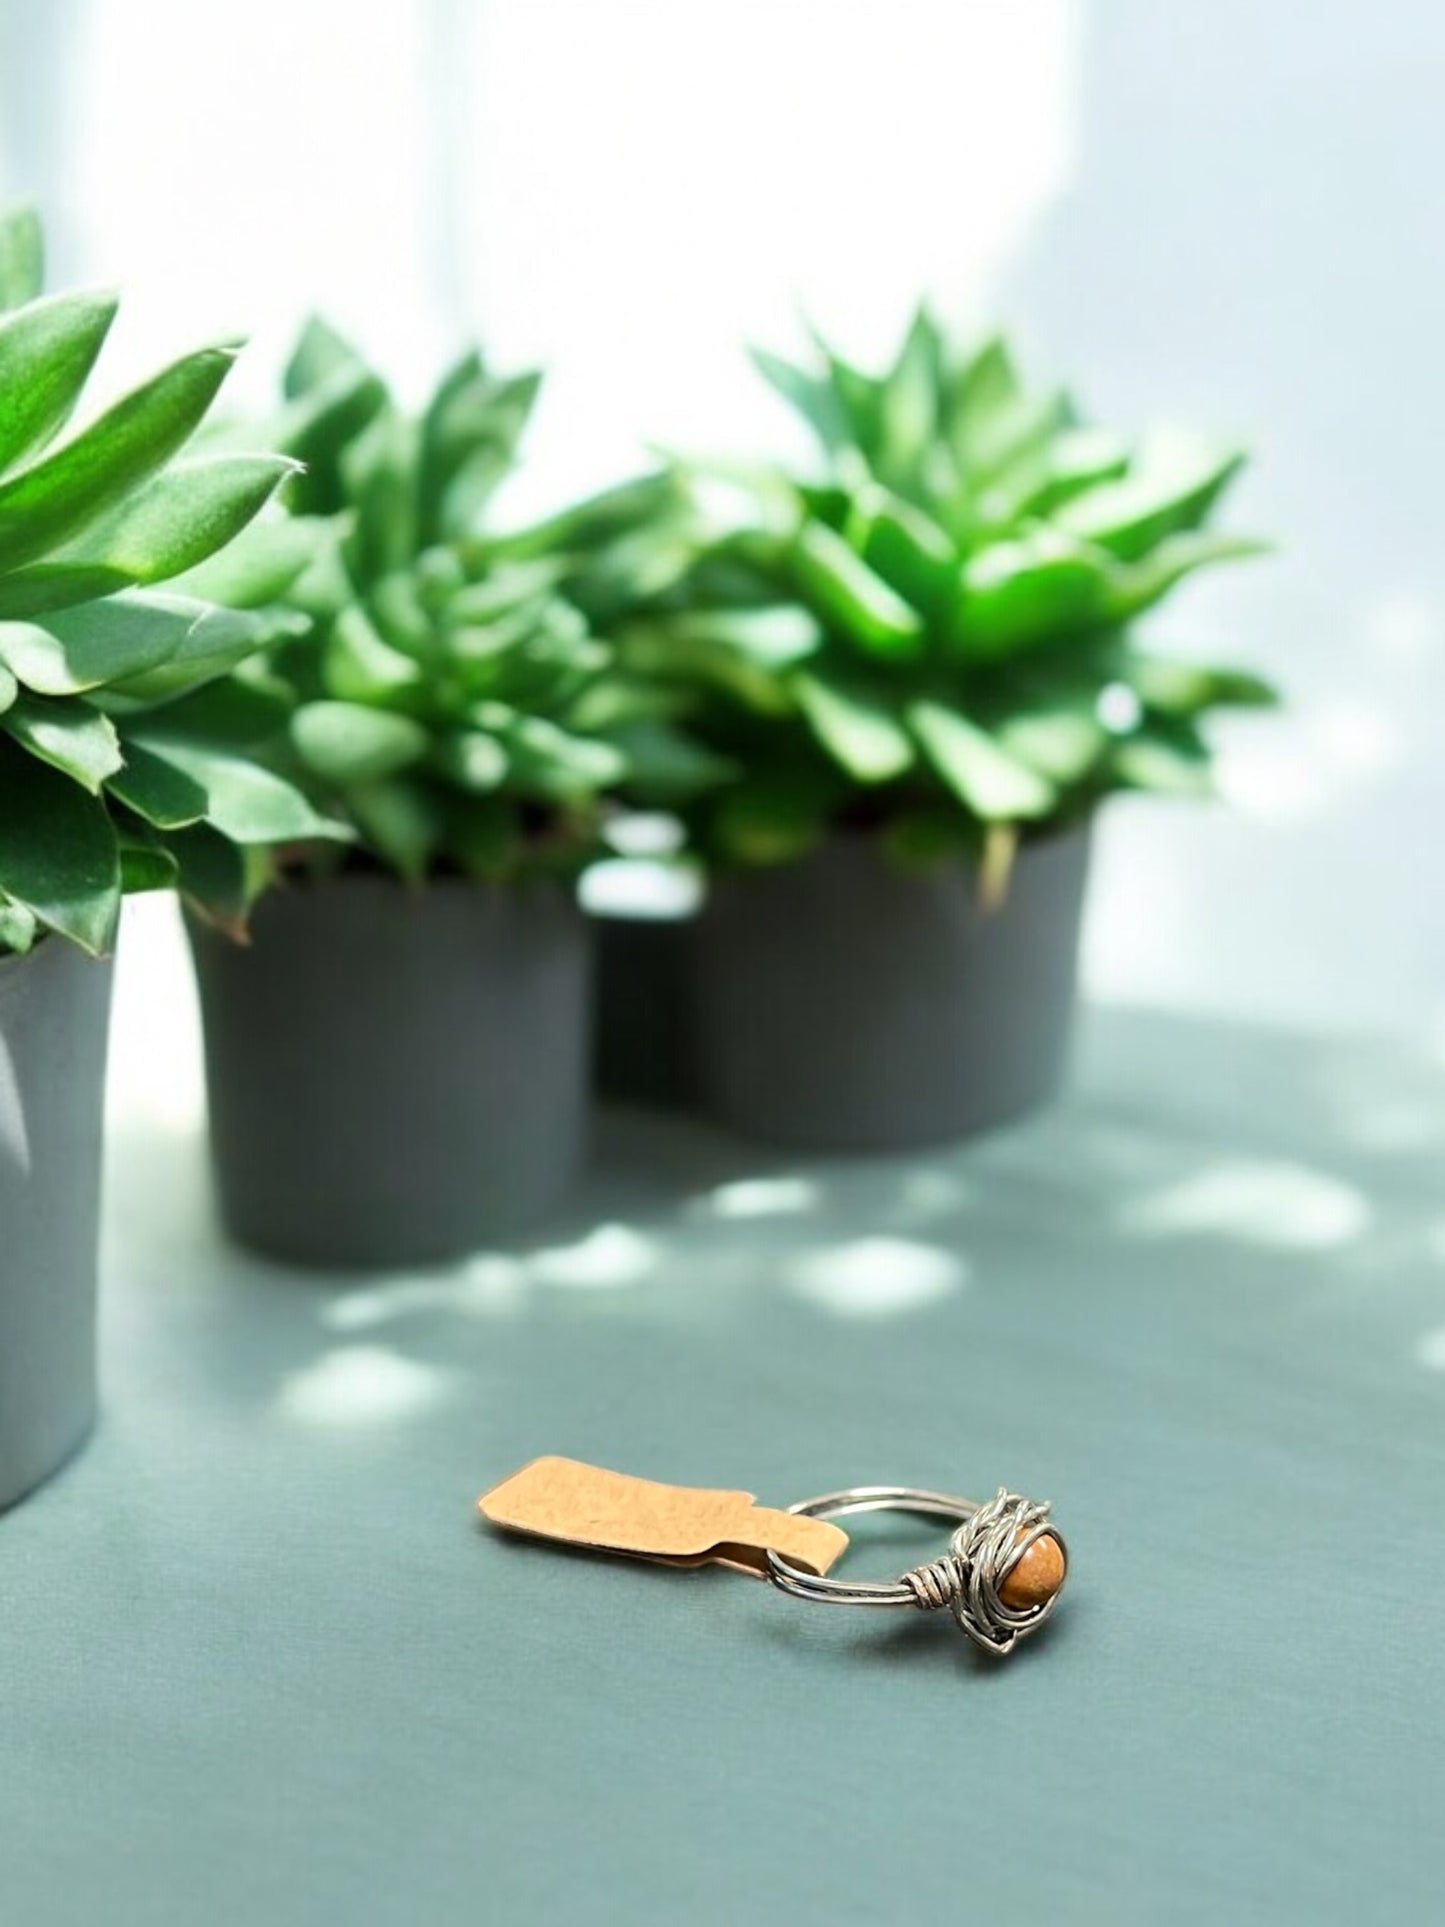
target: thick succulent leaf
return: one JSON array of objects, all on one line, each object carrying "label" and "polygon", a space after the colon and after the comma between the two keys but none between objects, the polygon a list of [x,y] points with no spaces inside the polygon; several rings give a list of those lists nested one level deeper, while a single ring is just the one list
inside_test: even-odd
[{"label": "thick succulent leaf", "polygon": [[1249,559],[1267,552],[1267,545],[1250,538],[1206,531],[1190,531],[1168,536],[1137,562],[1122,564],[1115,571],[1109,600],[1108,619],[1117,622],[1128,621],[1161,600],[1178,582],[1200,568],[1227,561]]},{"label": "thick succulent leaf", "polygon": [[479,570],[502,558],[519,561],[588,553],[608,546],[639,526],[645,526],[679,502],[678,477],[663,469],[608,488],[549,517],[505,533],[473,538],[459,545],[459,552],[469,567]]},{"label": "thick succulent leaf", "polygon": [[819,615],[867,652],[884,657],[917,653],[923,626],[921,616],[857,555],[842,537],[822,523],[808,522],[800,532],[793,547],[793,571],[800,594]]},{"label": "thick succulent leaf", "polygon": [[130,578],[120,571],[95,565],[41,563],[0,576],[0,620],[24,619],[74,607],[115,594],[131,586]]},{"label": "thick succulent leaf", "polygon": [[19,685],[14,675],[4,663],[0,660],[0,714],[8,709],[15,701],[19,693]]},{"label": "thick succulent leaf", "polygon": [[34,302],[0,319],[0,473],[46,442],[64,425],[80,396],[117,310],[115,295],[83,293],[57,296]]},{"label": "thick succulent leaf", "polygon": [[795,861],[822,840],[839,794],[839,784],[826,774],[802,765],[785,768],[753,771],[722,793],[710,817],[711,834],[720,854],[730,861],[759,866]]},{"label": "thick succulent leaf", "polygon": [[345,505],[339,465],[345,450],[390,401],[384,382],[358,359],[341,361],[329,374],[288,403],[279,416],[267,426],[264,440],[303,463],[305,471],[288,490],[293,506],[303,514],[332,514]]},{"label": "thick succulent leaf", "polygon": [[971,811],[986,823],[1044,818],[1057,802],[1057,791],[1049,779],[1000,748],[990,735],[975,723],[934,701],[911,704],[908,719],[924,752],[937,774]]},{"label": "thick succulent leaf", "polygon": [[482,373],[480,359],[475,353],[464,358],[441,383],[422,421],[417,466],[418,515],[423,543],[461,536],[472,528],[480,511],[515,461],[517,446],[533,410],[541,382],[540,373],[530,372],[503,380],[490,380]]},{"label": "thick succulent leaf", "polygon": [[99,520],[57,554],[57,560],[113,569],[137,585],[151,585],[191,569],[226,545],[252,521],[294,466],[283,456],[238,455],[179,461],[136,490],[117,511]]},{"label": "thick succulent leaf", "polygon": [[21,905],[9,901],[0,896],[0,951],[23,955],[31,949],[39,933],[38,920],[33,912]]},{"label": "thick succulent leaf", "polygon": [[123,891],[127,894],[170,889],[178,883],[180,870],[178,859],[160,838],[145,832],[143,825],[128,825],[117,829]]},{"label": "thick succulent leaf", "polygon": [[165,844],[177,863],[179,890],[189,906],[205,921],[237,940],[244,940],[247,914],[252,894],[246,853],[230,840],[204,823],[166,835]]},{"label": "thick succulent leaf", "polygon": [[764,379],[804,420],[817,436],[825,451],[835,455],[850,444],[851,436],[846,417],[830,383],[766,350],[751,347],[749,356]]},{"label": "thick succulent leaf", "polygon": [[210,800],[204,786],[175,765],[138,742],[122,736],[123,765],[106,783],[107,792],[145,821],[162,830],[179,830],[204,820]]},{"label": "thick succulent leaf", "polygon": [[257,609],[284,596],[316,559],[319,552],[340,540],[347,526],[344,518],[273,514],[256,519],[222,549],[170,581],[170,591],[236,609]]},{"label": "thick succulent leaf", "polygon": [[503,735],[514,783],[520,791],[559,801],[585,800],[620,780],[626,771],[621,752],[605,741],[574,735],[540,714],[519,716]]},{"label": "thick succulent leaf", "polygon": [[38,559],[119,503],[166,462],[198,426],[235,359],[235,345],[217,345],[185,357],[121,399],[92,424],[46,457],[0,484],[0,570],[10,570]]},{"label": "thick succulent leaf", "polygon": [[[773,663],[761,662],[720,635],[690,629],[691,617],[680,617],[673,621],[639,622],[620,631],[617,638],[621,659],[629,672],[664,686],[680,685],[697,691],[702,701],[717,693],[763,716],[787,715],[793,706]],[[710,611],[697,618],[705,624],[713,619]]]},{"label": "thick succulent leaf", "polygon": [[1158,656],[1138,656],[1129,665],[1128,681],[1145,707],[1173,716],[1191,717],[1215,707],[1272,707],[1279,701],[1278,693],[1268,681],[1250,672],[1226,667],[1206,666]]},{"label": "thick succulent leaf", "polygon": [[823,362],[828,382],[846,427],[848,443],[876,465],[882,440],[884,385],[882,381],[859,370],[836,352],[818,330],[810,325],[809,330],[815,350]]},{"label": "thick succulent leaf", "polygon": [[967,654],[978,657],[1001,657],[1021,648],[1043,644],[1100,623],[1108,611],[1111,581],[1109,556],[1045,524],[1014,540],[991,543],[969,559],[962,574],[964,598],[959,615],[958,639]]},{"label": "thick succulent leaf", "polygon": [[[144,714],[142,726],[152,735],[175,735],[253,753],[281,736],[297,703],[292,686],[268,674],[265,668],[248,659],[235,673],[218,677],[162,703],[120,707],[123,740],[127,722],[138,713]],[[96,699],[109,704],[109,695]]]},{"label": "thick succulent leaf", "polygon": [[625,768],[621,779],[632,799],[648,807],[661,807],[686,802],[737,776],[737,764],[697,742],[663,716],[641,714],[615,724],[601,732],[622,757]]},{"label": "thick succulent leaf", "polygon": [[1225,451],[1194,436],[1173,432],[1157,434],[1145,442],[1126,476],[1092,487],[1060,506],[1053,517],[1057,525],[1086,540],[1098,544],[1126,561],[1140,558],[1167,537],[1198,528],[1246,460],[1241,451]]},{"label": "thick succulent leaf", "polygon": [[273,642],[307,633],[308,621],[279,607],[255,612],[209,607],[180,598],[156,598],[156,603],[168,600],[193,612],[193,618],[178,646],[155,667],[107,686],[103,694],[107,706],[115,709],[166,703],[227,672]]},{"label": "thick succulent leaf", "polygon": [[1009,718],[994,731],[1000,748],[1009,756],[1025,764],[1063,788],[1077,784],[1097,768],[1109,749],[1110,736],[1091,705],[1032,709]]},{"label": "thick succulent leaf", "polygon": [[495,734],[482,730],[460,730],[442,734],[436,743],[432,763],[439,774],[469,792],[484,793],[496,790],[506,780],[510,765],[507,751]]},{"label": "thick succulent leaf", "polygon": [[324,650],[324,676],[331,694],[338,699],[385,706],[401,693],[418,688],[424,679],[417,661],[385,642],[361,606],[353,604],[342,611],[333,625]]},{"label": "thick succulent leaf", "polygon": [[161,762],[193,780],[207,794],[206,822],[237,845],[263,845],[322,838],[346,838],[347,831],[337,823],[318,814],[297,789],[276,775],[245,758],[204,744],[132,730],[130,738]]},{"label": "thick succulent leaf", "polygon": [[446,821],[435,795],[404,776],[359,787],[350,792],[346,801],[368,846],[377,856],[409,880],[422,879],[441,844]]},{"label": "thick succulent leaf", "polygon": [[481,880],[503,880],[516,871],[525,837],[518,805],[511,799],[497,794],[464,795],[454,792],[448,800],[445,840],[445,855],[466,873]]},{"label": "thick succulent leaf", "polygon": [[44,284],[44,244],[42,226],[34,209],[24,208],[0,216],[0,311],[15,309],[40,297]]},{"label": "thick succulent leaf", "polygon": [[98,796],[104,780],[121,768],[122,756],[119,740],[112,721],[83,699],[45,697],[23,694],[0,717],[0,728],[33,754]]},{"label": "thick succulent leaf", "polygon": [[731,650],[762,668],[778,671],[806,660],[818,651],[824,636],[816,617],[794,604],[776,604],[766,607],[736,610],[696,608],[669,621],[669,633],[680,641]]},{"label": "thick succulent leaf", "polygon": [[872,488],[859,494],[858,511],[867,526],[859,547],[868,566],[917,610],[930,617],[941,617],[958,598],[959,555],[951,538],[929,515],[885,489]]},{"label": "thick succulent leaf", "polygon": [[348,504],[355,512],[355,524],[345,547],[355,579],[365,584],[410,566],[420,546],[416,499],[417,426],[392,409],[380,412],[342,453],[340,465]]},{"label": "thick succulent leaf", "polygon": [[351,702],[324,700],[301,705],[290,718],[289,733],[293,747],[306,769],[327,783],[343,786],[368,783],[395,774],[420,760],[428,748],[428,731],[410,718]]},{"label": "thick succulent leaf", "polygon": [[330,384],[364,364],[358,350],[324,318],[314,315],[306,320],[283,374],[283,392],[289,398],[295,398]]},{"label": "thick succulent leaf", "polygon": [[1125,786],[1147,791],[1190,796],[1206,796],[1213,792],[1211,760],[1207,744],[1193,724],[1182,718],[1150,717],[1132,738],[1118,746],[1113,757],[1117,780]]},{"label": "thick succulent leaf", "polygon": [[66,777],[0,734],[0,891],[11,901],[32,912],[39,922],[95,955],[105,954],[113,943],[121,896],[120,863],[115,833],[103,803]]},{"label": "thick succulent leaf", "polygon": [[142,673],[175,655],[202,613],[198,605],[136,594],[116,596],[48,616],[43,624],[0,622],[0,657],[26,686],[43,695],[80,694]]},{"label": "thick succulent leaf", "polygon": [[883,480],[911,491],[923,470],[928,451],[938,435],[946,349],[939,327],[926,305],[921,305],[913,318],[896,361],[883,382],[880,401],[878,473]]},{"label": "thick succulent leaf", "polygon": [[1048,443],[1037,476],[1031,479],[1028,487],[1008,506],[1014,516],[1045,516],[1074,496],[1102,482],[1114,480],[1126,474],[1130,459],[1130,445],[1114,432],[1090,426],[1066,428]]},{"label": "thick succulent leaf", "polygon": [[906,771],[916,761],[913,740],[877,689],[866,690],[854,681],[818,670],[796,672],[789,685],[821,746],[858,782],[869,784],[887,782]]}]

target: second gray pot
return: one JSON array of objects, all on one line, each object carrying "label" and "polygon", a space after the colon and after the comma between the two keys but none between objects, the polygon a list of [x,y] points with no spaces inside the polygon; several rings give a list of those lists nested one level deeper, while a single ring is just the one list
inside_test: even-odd
[{"label": "second gray pot", "polygon": [[586,924],[569,895],[554,884],[509,889],[448,880],[414,889],[380,876],[305,881],[270,893],[256,908],[250,946],[238,946],[196,922],[189,923],[203,1013],[213,1163],[222,1218],[239,1243],[306,1265],[374,1267],[424,1262],[453,1256],[541,1221],[565,1196],[576,1176],[583,1146],[588,1048]]},{"label": "second gray pot", "polygon": [[910,873],[891,865],[874,838],[840,835],[797,864],[720,878],[697,927],[692,977],[695,1063],[704,1107],[717,1120],[749,1136],[808,1150],[891,1150],[947,1141],[1007,1121],[1049,1096],[1062,1075],[1075,999],[1076,959],[1089,846],[1086,829],[1022,848],[1002,907],[988,914],[979,907],[975,872],[961,863]]},{"label": "second gray pot", "polygon": [[103,1088],[112,971],[55,936],[47,936],[27,956],[0,959],[0,1510],[16,1501],[65,1461],[86,1437],[94,1421],[97,1245],[101,1178]]}]

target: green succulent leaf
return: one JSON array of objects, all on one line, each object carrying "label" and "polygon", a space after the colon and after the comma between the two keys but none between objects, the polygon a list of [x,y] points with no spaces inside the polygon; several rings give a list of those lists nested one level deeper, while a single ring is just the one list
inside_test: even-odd
[{"label": "green succulent leaf", "polygon": [[333,697],[352,702],[385,705],[422,684],[423,673],[416,661],[384,640],[362,608],[354,603],[339,614],[325,647],[323,668],[327,685]]},{"label": "green succulent leaf", "polygon": [[115,316],[118,301],[113,294],[69,294],[34,301],[0,318],[0,473],[45,443],[65,424],[78,400]]},{"label": "green succulent leaf", "polygon": [[293,786],[274,773],[242,757],[212,746],[134,731],[131,740],[150,752],[154,759],[194,781],[206,794],[206,820],[212,827],[237,845],[265,845],[326,838],[346,840],[345,827],[317,812]]},{"label": "green succulent leaf", "polygon": [[795,861],[815,846],[824,837],[838,787],[815,770],[804,767],[751,771],[723,792],[710,814],[711,837],[718,851],[725,859],[746,865],[767,866]]},{"label": "green succulent leaf", "polygon": [[170,889],[178,883],[180,874],[179,860],[161,839],[146,831],[143,825],[128,824],[117,829],[123,893],[128,894]]},{"label": "green succulent leaf", "polygon": [[1047,524],[1040,524],[1014,540],[993,542],[971,557],[963,569],[964,602],[958,619],[960,644],[968,655],[992,658],[1053,641],[1103,621],[1109,608],[1110,566],[1107,555]]},{"label": "green succulent leaf", "polygon": [[1145,444],[1125,475],[1102,483],[1073,497],[1057,510],[1054,519],[1061,528],[1128,561],[1138,559],[1167,537],[1198,528],[1242,466],[1245,458],[1240,451],[1224,451],[1193,436],[1176,432],[1157,435]]},{"label": "green succulent leaf", "polygon": [[235,538],[254,518],[294,466],[284,457],[242,454],[176,462],[132,493],[126,503],[57,553],[57,560],[112,569],[137,586],[157,583],[194,567]]},{"label": "green succulent leaf", "polygon": [[507,750],[495,735],[481,730],[461,730],[442,736],[437,742],[433,761],[437,770],[465,790],[480,793],[497,790],[506,778],[511,764]]},{"label": "green succulent leaf", "polygon": [[800,671],[792,678],[791,688],[821,746],[859,783],[874,784],[890,781],[911,767],[915,760],[915,747],[909,734],[877,690],[866,689],[856,681],[818,671]]},{"label": "green succulent leaf", "polygon": [[235,357],[235,345],[221,345],[187,356],[117,402],[92,425],[29,468],[0,484],[0,570],[12,570],[37,559],[122,502],[180,448],[204,417]]},{"label": "green succulent leaf", "polygon": [[105,954],[113,945],[121,897],[121,871],[116,834],[103,803],[50,765],[0,734],[0,892],[47,927],[95,956]]},{"label": "green succulent leaf", "polygon": [[799,533],[793,549],[793,570],[800,594],[825,622],[833,624],[865,651],[881,656],[911,655],[918,650],[923,627],[921,615],[864,562],[838,533],[819,522],[809,521]]},{"label": "green succulent leaf", "polygon": [[0,216],[0,310],[15,309],[41,296],[44,283],[44,240],[40,221],[33,209],[25,208]]},{"label": "green succulent leaf", "polygon": [[209,793],[200,782],[138,742],[122,736],[123,765],[107,779],[106,791],[146,822],[162,830],[179,830],[204,821],[209,807]]},{"label": "green succulent leaf", "polygon": [[1118,780],[1127,787],[1153,792],[1200,797],[1213,793],[1212,765],[1208,747],[1195,726],[1185,718],[1149,718],[1135,735],[1116,749],[1114,759]]},{"label": "green succulent leaf", "polygon": [[1000,747],[1007,755],[1030,767],[1063,789],[1080,783],[1098,767],[1109,750],[1110,738],[1093,707],[1056,707],[1031,710],[1006,718],[995,732]]},{"label": "green succulent leaf", "polygon": [[945,784],[985,823],[1037,819],[1047,816],[1057,801],[1057,789],[1045,776],[1003,749],[982,727],[937,702],[922,701],[912,704],[907,714],[920,746]]},{"label": "green succulent leaf", "polygon": [[0,949],[17,955],[26,954],[32,947],[39,933],[39,922],[33,911],[0,897]]},{"label": "green succulent leaf", "polygon": [[244,940],[253,886],[245,852],[217,830],[203,823],[168,834],[164,843],[177,865],[178,886],[188,906],[206,922],[236,940]]},{"label": "green succulent leaf", "polygon": [[764,349],[749,349],[751,359],[765,381],[805,419],[827,451],[836,454],[850,443],[850,430],[831,384]]},{"label": "green succulent leaf", "polygon": [[418,762],[427,751],[428,732],[415,720],[349,701],[321,700],[302,705],[293,714],[288,725],[292,744],[306,769],[326,783],[344,786],[368,783],[396,773]]},{"label": "green succulent leaf", "polygon": [[259,517],[220,550],[169,581],[172,592],[236,609],[251,610],[269,605],[287,594],[323,551],[339,541],[346,526],[341,518],[270,515]]},{"label": "green succulent leaf", "polygon": [[4,663],[0,660],[0,713],[6,711],[17,699],[19,692],[19,685],[14,675]]},{"label": "green succulent leaf", "polygon": [[406,879],[421,881],[441,845],[446,827],[445,814],[434,794],[408,778],[400,777],[362,786],[348,792],[348,806],[368,844]]},{"label": "green succulent leaf", "polygon": [[114,726],[109,718],[84,701],[68,698],[53,698],[22,694],[0,717],[0,728],[36,757],[73,779],[97,796],[105,779],[121,768],[122,754]]},{"label": "green succulent leaf", "polygon": [[1155,548],[1135,562],[1116,568],[1109,598],[1108,619],[1116,623],[1128,622],[1162,599],[1177,583],[1200,568],[1223,562],[1247,559],[1266,553],[1269,546],[1251,538],[1206,531],[1189,531],[1164,537]]},{"label": "green succulent leaf", "polygon": [[1279,700],[1273,685],[1251,672],[1229,668],[1205,666],[1158,656],[1134,658],[1128,672],[1128,681],[1146,708],[1187,719],[1215,707],[1273,707]]}]

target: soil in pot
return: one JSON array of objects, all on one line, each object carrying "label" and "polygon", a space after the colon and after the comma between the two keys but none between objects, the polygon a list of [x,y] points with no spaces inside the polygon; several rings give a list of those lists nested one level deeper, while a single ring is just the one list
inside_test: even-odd
[{"label": "soil in pot", "polygon": [[584,1134],[588,1048],[588,932],[569,891],[547,882],[513,889],[448,879],[412,889],[384,876],[347,874],[274,890],[256,906],[250,945],[240,947],[194,921],[189,925],[203,1012],[213,1167],[223,1221],[239,1243],[305,1265],[375,1267],[441,1260],[537,1224],[565,1198],[580,1164]]},{"label": "soil in pot", "polygon": [[46,937],[27,956],[0,959],[0,1509],[15,1503],[70,1457],[93,1427],[96,1404],[95,1338],[104,1082],[112,969],[55,937]]},{"label": "soil in pot", "polygon": [[874,837],[841,834],[795,865],[726,876],[717,882],[699,924],[693,965],[694,1043],[702,1106],[722,1124],[758,1139],[810,1150],[897,1150],[952,1140],[1010,1120],[1050,1096],[1063,1074],[1075,997],[1077,948],[1089,852],[1087,828],[1022,848],[1003,905],[988,912],[980,905],[976,873],[961,863],[914,871],[896,867]]}]

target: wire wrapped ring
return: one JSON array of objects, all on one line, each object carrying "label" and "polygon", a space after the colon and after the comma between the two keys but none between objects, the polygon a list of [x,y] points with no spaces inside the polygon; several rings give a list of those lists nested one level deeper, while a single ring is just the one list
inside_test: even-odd
[{"label": "wire wrapped ring", "polygon": [[1000,1489],[992,1500],[982,1504],[963,1497],[903,1486],[858,1486],[796,1503],[787,1509],[795,1514],[826,1519],[885,1510],[956,1520],[947,1554],[886,1582],[837,1579],[811,1573],[773,1550],[767,1552],[770,1578],[783,1590],[813,1602],[882,1607],[949,1608],[958,1626],[981,1648],[999,1657],[1011,1652],[1018,1639],[1037,1630],[1055,1606],[1067,1573],[1067,1547],[1057,1528],[1047,1522],[1050,1506]]}]

